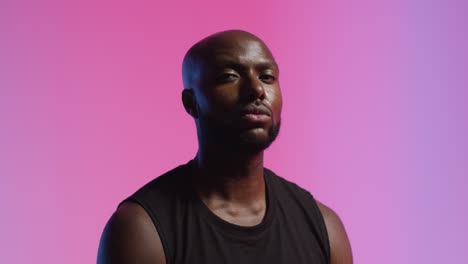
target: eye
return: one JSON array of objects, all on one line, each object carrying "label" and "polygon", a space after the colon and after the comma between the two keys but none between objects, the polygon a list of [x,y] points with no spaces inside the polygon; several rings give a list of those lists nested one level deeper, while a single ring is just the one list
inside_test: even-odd
[{"label": "eye", "polygon": [[276,77],[274,75],[270,74],[264,74],[260,75],[259,79],[266,83],[270,84],[274,82],[276,79]]},{"label": "eye", "polygon": [[231,82],[236,80],[240,77],[237,74],[228,72],[227,73],[223,73],[218,76],[218,80],[221,82]]}]

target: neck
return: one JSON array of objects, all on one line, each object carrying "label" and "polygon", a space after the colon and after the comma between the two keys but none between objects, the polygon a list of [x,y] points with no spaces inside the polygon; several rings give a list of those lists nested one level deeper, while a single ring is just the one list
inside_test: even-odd
[{"label": "neck", "polygon": [[214,199],[227,201],[237,204],[250,204],[256,201],[264,200],[265,196],[265,188],[263,170],[263,151],[252,153],[241,153],[230,150],[223,150],[218,148],[200,147],[197,155],[194,160],[194,172],[193,183],[195,188],[204,200]]}]

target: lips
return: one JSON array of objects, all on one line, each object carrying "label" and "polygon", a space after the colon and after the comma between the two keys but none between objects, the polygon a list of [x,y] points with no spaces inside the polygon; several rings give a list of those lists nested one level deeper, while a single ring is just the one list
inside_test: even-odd
[{"label": "lips", "polygon": [[262,105],[249,105],[241,111],[241,119],[246,122],[250,124],[259,124],[267,122],[270,120],[271,116],[270,112],[267,107],[266,107]]},{"label": "lips", "polygon": [[270,112],[267,107],[266,107],[262,105],[249,105],[241,111],[241,115],[243,116],[248,115],[263,115],[270,116]]}]

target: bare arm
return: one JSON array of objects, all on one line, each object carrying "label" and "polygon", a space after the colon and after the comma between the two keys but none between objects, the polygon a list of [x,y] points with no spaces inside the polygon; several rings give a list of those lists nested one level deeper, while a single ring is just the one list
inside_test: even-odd
[{"label": "bare arm", "polygon": [[319,207],[324,218],[329,238],[330,243],[331,259],[331,264],[352,264],[353,262],[352,253],[350,243],[343,224],[339,217],[333,210],[321,203],[317,201]]},{"label": "bare arm", "polygon": [[101,237],[98,253],[97,264],[118,264],[143,263],[165,264],[165,256],[160,237],[152,221],[146,212],[140,205],[133,203],[123,203],[111,217],[106,226]]}]

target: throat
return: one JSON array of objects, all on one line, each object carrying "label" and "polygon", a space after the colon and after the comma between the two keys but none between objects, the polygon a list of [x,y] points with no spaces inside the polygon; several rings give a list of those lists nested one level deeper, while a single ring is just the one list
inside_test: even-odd
[{"label": "throat", "polygon": [[262,157],[258,156],[254,159],[249,159],[249,162],[242,164],[219,162],[214,162],[210,159],[203,159],[198,156],[192,163],[191,183],[193,188],[204,205],[215,215],[225,221],[234,224],[242,226],[254,226],[261,223],[266,214],[267,208],[267,201],[266,182],[264,172]]},{"label": "throat", "polygon": [[264,200],[246,207],[234,204],[228,202],[216,201],[206,202],[202,200],[211,212],[218,217],[227,222],[233,224],[246,227],[255,226],[261,223],[264,218],[266,214],[267,208],[266,201]]}]

